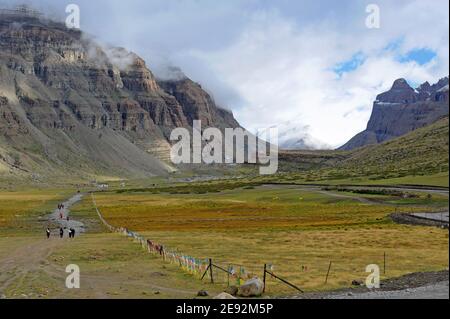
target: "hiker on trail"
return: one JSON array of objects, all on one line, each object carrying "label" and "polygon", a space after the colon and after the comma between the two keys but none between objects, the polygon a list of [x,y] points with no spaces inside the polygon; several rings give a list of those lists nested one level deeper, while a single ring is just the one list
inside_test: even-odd
[{"label": "hiker on trail", "polygon": [[64,234],[64,232],[63,228],[60,228],[60,238],[63,238]]},{"label": "hiker on trail", "polygon": [[47,239],[51,238],[50,237],[51,232],[49,228],[47,228],[46,231]]}]

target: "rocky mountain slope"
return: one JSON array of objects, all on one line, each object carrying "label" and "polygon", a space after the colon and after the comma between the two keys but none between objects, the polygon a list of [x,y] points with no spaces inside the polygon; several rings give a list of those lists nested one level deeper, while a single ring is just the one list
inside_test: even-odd
[{"label": "rocky mountain slope", "polygon": [[77,30],[69,30],[62,24],[24,13],[3,13],[0,18],[0,174],[44,176],[54,174],[100,176],[138,177],[165,174],[172,169],[167,163],[170,145],[168,140],[172,129],[179,127],[191,128],[193,119],[202,119],[204,126],[227,127],[240,127],[231,112],[217,107],[212,97],[197,84],[184,76],[173,80],[158,81],[140,57],[121,48],[106,48],[99,45]]},{"label": "rocky mountain slope", "polygon": [[295,177],[296,172],[307,172],[308,178],[312,181],[358,178],[377,180],[410,176],[427,176],[435,174],[448,174],[449,166],[449,120],[448,116],[429,125],[410,132],[402,136],[377,144],[369,145],[348,151],[337,150],[329,151],[286,151],[280,152],[280,171]]},{"label": "rocky mountain slope", "polygon": [[429,175],[439,173],[448,172],[449,168],[449,117],[444,117],[434,123],[406,134],[400,137],[375,145],[371,145],[353,150],[346,154],[346,159],[340,161],[337,165],[340,171],[347,170],[360,174],[360,176],[377,176],[385,178],[394,177],[401,177],[411,175]]},{"label": "rocky mountain slope", "polygon": [[414,89],[403,79],[396,80],[389,91],[379,95],[374,103],[373,111],[366,130],[358,134],[347,143],[339,149],[344,150],[350,150],[367,145],[381,143],[403,135],[422,127],[429,125],[446,116],[449,114],[449,78],[447,77],[440,80],[437,84],[431,85],[427,82],[423,84],[418,88]]}]

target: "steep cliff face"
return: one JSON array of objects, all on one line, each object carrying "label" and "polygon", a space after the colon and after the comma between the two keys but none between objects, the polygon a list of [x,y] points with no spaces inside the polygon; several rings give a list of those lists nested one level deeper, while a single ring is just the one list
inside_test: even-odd
[{"label": "steep cliff face", "polygon": [[230,111],[217,107],[213,99],[199,84],[194,82],[186,77],[172,80],[159,80],[158,83],[162,89],[170,95],[173,96],[182,108],[182,111],[185,115],[188,123],[192,123],[195,120],[201,120],[203,125],[207,127],[216,127],[222,129],[239,127],[239,123],[235,120],[233,115]]},{"label": "steep cliff face", "polygon": [[31,172],[54,168],[73,173],[86,172],[90,174],[100,173],[125,176],[163,174],[171,169],[162,160],[168,160],[170,145],[168,139],[173,128],[180,127],[191,128],[193,120],[200,119],[207,125],[215,125],[221,127],[239,127],[231,112],[218,109],[211,97],[197,84],[186,78],[182,81],[167,81],[159,83],[140,57],[121,48],[102,48],[79,31],[66,29],[62,24],[33,17],[2,14],[0,19],[0,145],[3,150],[22,158],[22,170]]},{"label": "steep cliff face", "polygon": [[407,82],[403,79],[396,80],[389,91],[379,95],[374,103],[373,111],[366,130],[357,135],[341,148],[343,150],[349,150],[371,144],[381,143],[406,134],[419,128],[429,125],[446,116],[449,114],[449,78],[447,77],[440,80],[437,84],[431,85],[427,82],[416,89],[411,88]]}]

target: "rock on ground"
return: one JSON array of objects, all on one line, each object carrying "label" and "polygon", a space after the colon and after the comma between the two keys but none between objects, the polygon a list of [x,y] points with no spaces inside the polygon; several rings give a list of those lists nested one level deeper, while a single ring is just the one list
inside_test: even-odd
[{"label": "rock on ground", "polygon": [[264,288],[264,283],[258,278],[254,278],[244,283],[239,289],[239,296],[244,297],[254,297],[261,296],[263,292]]}]

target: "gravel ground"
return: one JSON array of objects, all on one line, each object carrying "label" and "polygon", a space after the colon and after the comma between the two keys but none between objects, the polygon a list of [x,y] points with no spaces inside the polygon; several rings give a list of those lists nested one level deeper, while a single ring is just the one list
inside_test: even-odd
[{"label": "gravel ground", "polygon": [[370,290],[365,287],[357,287],[329,292],[311,293],[302,294],[288,297],[286,298],[301,299],[449,299],[449,270],[444,270],[446,271],[417,273],[407,275],[397,278],[382,281],[380,289]]},{"label": "gravel ground", "polygon": [[449,281],[439,283],[425,286],[417,288],[410,288],[402,290],[392,291],[377,291],[362,293],[352,293],[333,295],[323,299],[449,299]]},{"label": "gravel ground", "polygon": [[[390,218],[395,222],[401,224],[413,225],[424,226],[432,226],[449,229],[449,222],[444,220],[440,221],[440,213],[436,213],[439,215],[439,219],[435,219],[427,217],[428,216],[423,217],[419,215],[421,213],[416,213],[416,216],[412,214],[396,213],[390,215]],[[428,215],[427,213],[423,215]],[[448,212],[447,215],[448,217]]]},{"label": "gravel ground", "polygon": [[449,212],[444,212],[440,213],[414,213],[410,215],[421,218],[430,219],[435,221],[446,222],[448,225],[449,221]]}]

